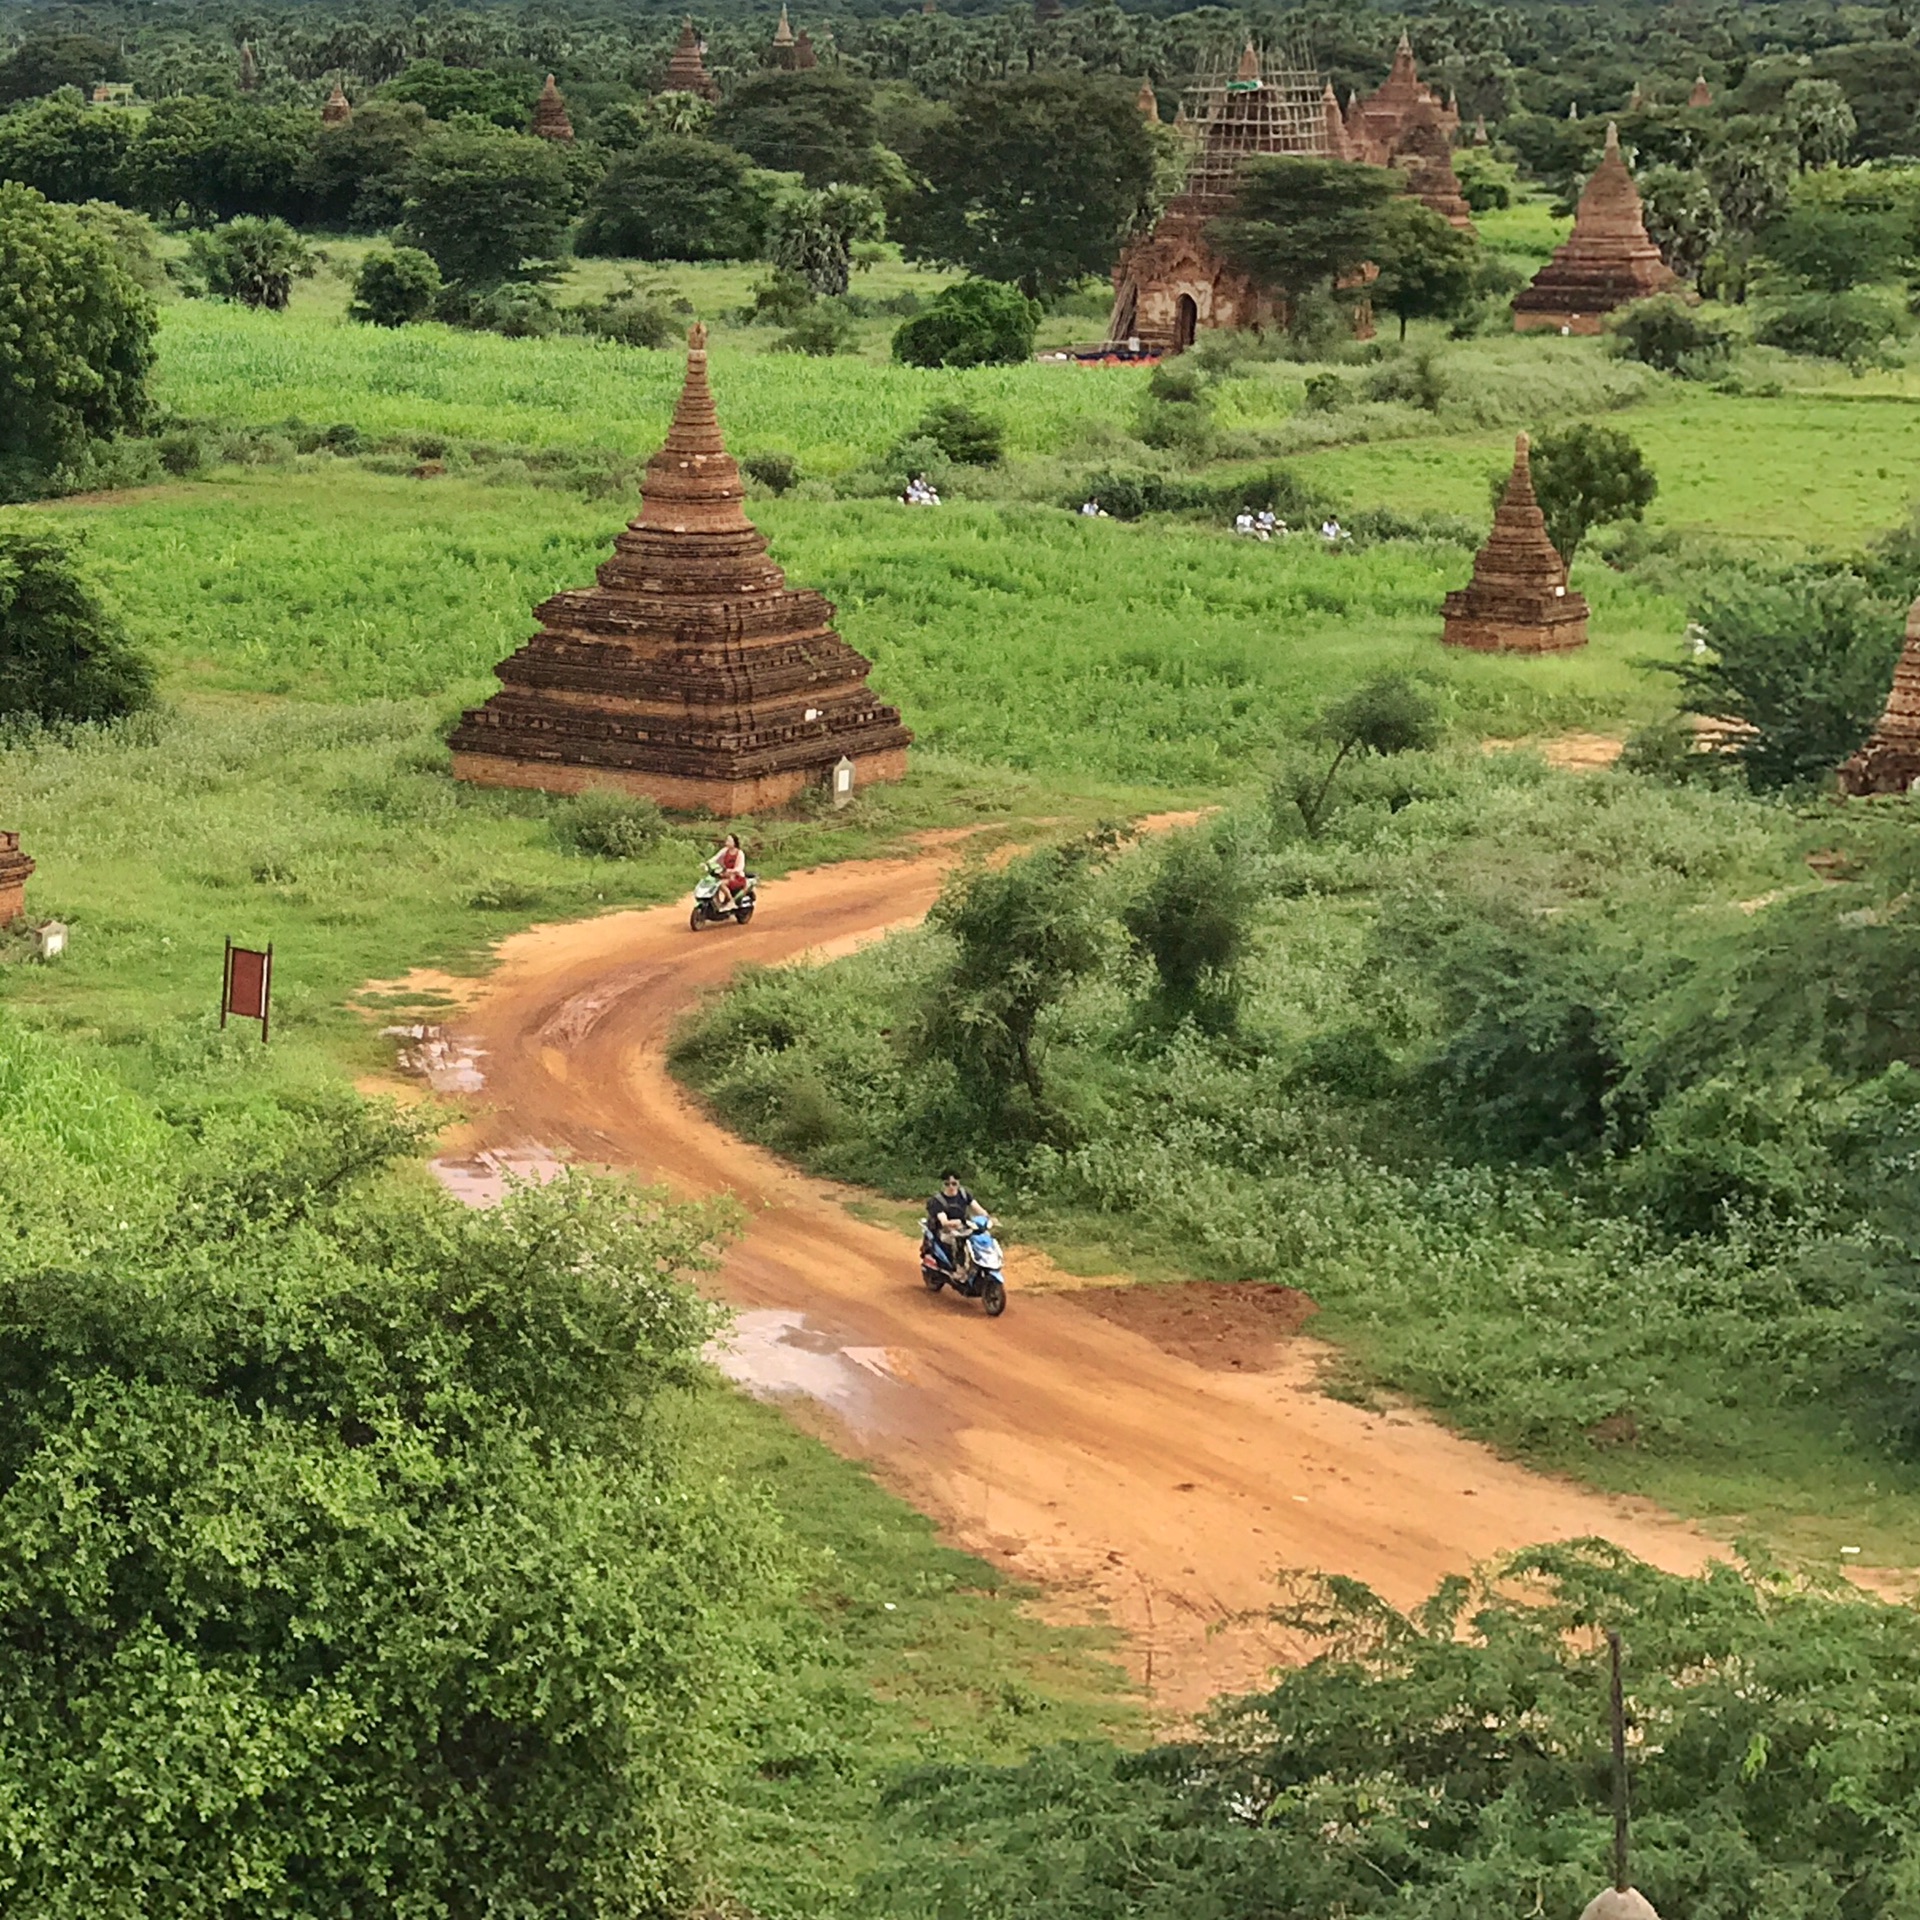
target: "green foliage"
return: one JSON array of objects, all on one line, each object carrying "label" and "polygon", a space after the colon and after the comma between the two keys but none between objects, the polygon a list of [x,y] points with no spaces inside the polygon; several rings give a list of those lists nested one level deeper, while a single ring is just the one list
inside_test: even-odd
[{"label": "green foliage", "polygon": [[[1591,529],[1625,519],[1639,520],[1658,492],[1657,480],[1634,441],[1620,430],[1585,422],[1541,433],[1533,442],[1530,461],[1535,495],[1544,516],[1549,539],[1569,567]],[[1508,477],[1497,474],[1492,494],[1496,504]]]},{"label": "green foliage", "polygon": [[1808,293],[1770,304],[1755,329],[1755,340],[1797,355],[1837,360],[1857,371],[1886,361],[1889,341],[1902,329],[1903,317],[1896,299],[1875,290],[1861,289],[1841,294]]},{"label": "green foliage", "polygon": [[1357,274],[1378,252],[1383,242],[1388,207],[1401,197],[1400,179],[1392,171],[1337,160],[1295,156],[1257,157],[1243,170],[1233,215],[1212,223],[1208,231],[1227,258],[1269,289],[1295,298],[1331,291],[1337,281]]},{"label": "green foliage", "polygon": [[212,297],[232,300],[252,308],[278,312],[287,308],[295,277],[310,277],[317,269],[312,250],[294,229],[280,219],[243,216],[211,231],[196,232],[189,241],[189,265],[200,286]]},{"label": "green foliage", "polygon": [[1297,771],[1282,774],[1283,791],[1311,837],[1318,835],[1324,822],[1328,799],[1342,767],[1354,752],[1383,757],[1429,749],[1436,744],[1442,731],[1438,706],[1429,692],[1402,673],[1379,674],[1330,705],[1322,712],[1315,732],[1335,748],[1333,760],[1318,781]]},{"label": "green foliage", "polygon": [[1214,410],[1208,384],[1197,368],[1166,360],[1153,367],[1135,424],[1136,436],[1149,446],[1178,452],[1194,460],[1204,459],[1213,447],[1215,432]]},{"label": "green foliage", "polygon": [[793,454],[780,450],[768,449],[747,453],[740,458],[741,472],[777,496],[787,493],[802,476],[801,464]]},{"label": "green foliage", "polygon": [[88,91],[97,81],[124,81],[128,69],[118,41],[82,31],[43,30],[27,33],[0,64],[0,104],[46,96],[65,88]]},{"label": "green foliage", "polygon": [[413,247],[388,247],[368,252],[356,273],[349,317],[357,322],[392,328],[427,320],[443,284],[438,266],[430,255]]},{"label": "green foliage", "polygon": [[421,144],[405,170],[402,238],[432,255],[447,281],[476,289],[546,275],[559,248],[571,209],[571,185],[551,142],[516,134],[449,131]]},{"label": "green foliage", "polygon": [[1122,239],[1145,219],[1155,178],[1155,150],[1135,105],[1136,87],[1106,76],[1037,72],[971,87],[957,98],[950,114],[929,128],[916,162],[927,184],[903,213],[901,237],[910,256],[942,261],[990,280],[1015,284],[1030,298],[1065,291],[1090,274],[1106,275]]},{"label": "green foliage", "polygon": [[170,217],[182,209],[197,220],[228,220],[244,215],[299,219],[305,210],[304,172],[320,122],[312,109],[268,106],[248,101],[188,94],[162,99],[149,110],[132,143],[125,162],[126,191],[136,206],[157,216]]},{"label": "green foliage", "polygon": [[122,628],[81,578],[65,545],[51,532],[0,527],[0,721],[26,720],[49,726],[113,720],[149,703],[155,675],[149,662],[132,648]]},{"label": "green foliage", "polygon": [[1669,267],[1689,282],[1697,278],[1705,261],[1722,239],[1723,213],[1710,181],[1695,167],[1659,166],[1646,169],[1637,178],[1646,230]]},{"label": "green foliage", "polygon": [[1732,333],[1722,323],[1704,317],[1684,300],[1668,293],[1632,303],[1608,318],[1608,331],[1620,352],[1660,371],[1692,379],[1704,378],[1731,357]]},{"label": "green foliage", "polygon": [[82,457],[90,442],[139,427],[147,417],[155,315],[151,299],[114,260],[112,250],[88,221],[25,187],[0,183],[0,500],[36,489],[59,465]]},{"label": "green foliage", "polygon": [[319,128],[300,170],[300,187],[311,219],[319,225],[359,231],[382,231],[400,219],[404,197],[404,176],[413,153],[428,136],[428,116],[422,105],[409,101],[374,99],[361,102],[344,123]]},{"label": "green foliage", "polygon": [[1370,290],[1375,306],[1396,316],[1404,340],[1409,319],[1448,319],[1466,310],[1477,292],[1481,249],[1476,239],[1453,228],[1443,217],[1409,195],[1388,202],[1380,214],[1375,262],[1380,271]]},{"label": "green foliage", "polygon": [[853,316],[840,301],[820,300],[802,312],[790,328],[774,342],[775,350],[815,357],[829,357],[850,352],[856,343],[857,329]]},{"label": "green foliage", "polygon": [[1017,289],[989,279],[969,279],[942,289],[924,311],[908,319],[893,333],[892,356],[900,364],[919,367],[962,367],[1021,364],[1031,359],[1041,308]]},{"label": "green foliage", "polygon": [[0,178],[34,188],[52,200],[69,203],[112,197],[125,191],[124,170],[134,131],[125,116],[92,112],[71,95],[61,95],[0,116]]},{"label": "green foliage", "polygon": [[1900,640],[1898,612],[1872,597],[1863,580],[1848,574],[1800,573],[1771,582],[1747,579],[1707,597],[1695,611],[1713,654],[1673,665],[1689,709],[1717,718],[1734,718],[1750,729],[1730,746],[1753,790],[1767,791],[1825,779],[1864,740],[1881,711]]},{"label": "green foliage", "polygon": [[598,304],[574,311],[583,330],[594,336],[637,348],[662,349],[682,338],[685,330],[681,316],[663,297],[629,282],[628,287],[611,290]]},{"label": "green foliage", "polygon": [[768,197],[740,155],[707,139],[661,132],[649,135],[616,161],[591,193],[575,244],[582,255],[662,260],[751,259],[763,249],[769,209]]},{"label": "green foliage", "polygon": [[817,189],[836,183],[858,184],[866,182],[878,133],[870,84],[841,68],[821,67],[798,71],[769,70],[748,77],[733,90],[713,121],[714,137],[767,169],[800,174],[807,185]]},{"label": "green foliage", "polygon": [[1083,1920],[1135,1911],[1263,1920],[1277,1911],[1442,1920],[1462,1914],[1576,1913],[1609,1878],[1607,1655],[1598,1627],[1622,1633],[1631,1727],[1634,1882],[1663,1914],[1861,1919],[1899,1906],[1910,1868],[1912,1817],[1908,1756],[1895,1731],[1920,1691],[1920,1647],[1909,1612],[1754,1566],[1717,1565],[1696,1579],[1663,1574],[1601,1541],[1535,1548],[1402,1612],[1356,1581],[1319,1577],[1291,1581],[1274,1616],[1320,1653],[1261,1692],[1222,1704],[1200,1732],[1140,1754],[1088,1747],[1054,1748],[1013,1769],[926,1768],[893,1793],[894,1842],[869,1885],[868,1913],[918,1920],[989,1911],[1005,1920]]},{"label": "green foliage", "polygon": [[877,239],[884,230],[884,219],[878,197],[865,187],[836,184],[817,191],[804,188],[783,193],[773,205],[767,221],[766,250],[775,267],[804,281],[816,296],[843,297],[848,289],[854,246],[861,241]]},{"label": "green foliage", "polygon": [[378,91],[381,100],[417,105],[432,120],[446,122],[456,114],[477,116],[508,132],[523,133],[529,124],[539,83],[524,73],[416,59],[395,77],[384,82]]},{"label": "green foliage", "polygon": [[1834,80],[1809,78],[1796,81],[1788,90],[1783,104],[1786,127],[1804,167],[1826,167],[1846,158],[1859,125],[1844,90]]},{"label": "green foliage", "polygon": [[1002,459],[1006,429],[1000,419],[957,401],[948,401],[930,410],[914,428],[912,437],[933,442],[949,462],[967,466],[992,466]]},{"label": "green foliage", "polygon": [[579,853],[627,861],[651,852],[667,833],[666,823],[657,804],[648,799],[607,789],[590,789],[571,801],[557,829],[563,843]]},{"label": "green foliage", "polygon": [[1160,1013],[1174,1020],[1191,1016],[1209,1033],[1231,1029],[1239,1011],[1239,985],[1234,972],[1251,939],[1255,886],[1248,850],[1217,829],[1201,829],[1169,838],[1144,889],[1121,914],[1129,937],[1153,966],[1159,989]]},{"label": "green foliage", "polygon": [[1914,243],[1904,209],[1856,202],[1800,198],[1761,235],[1762,257],[1777,277],[1793,290],[1834,296],[1889,279]]}]

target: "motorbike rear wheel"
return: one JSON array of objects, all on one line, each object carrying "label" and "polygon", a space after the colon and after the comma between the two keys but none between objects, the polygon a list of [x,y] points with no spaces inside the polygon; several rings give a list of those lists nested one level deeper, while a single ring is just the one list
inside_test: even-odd
[{"label": "motorbike rear wheel", "polygon": [[987,1317],[999,1317],[1005,1310],[1007,1299],[1004,1283],[996,1278],[988,1278],[983,1284],[981,1292],[984,1309]]},{"label": "motorbike rear wheel", "polygon": [[743,927],[749,923],[754,914],[754,903],[750,901],[741,906],[737,911],[736,916],[738,924]]},{"label": "motorbike rear wheel", "polygon": [[937,1270],[923,1266],[921,1270],[924,1283],[929,1291],[936,1294],[942,1290],[945,1284],[945,1276]]}]

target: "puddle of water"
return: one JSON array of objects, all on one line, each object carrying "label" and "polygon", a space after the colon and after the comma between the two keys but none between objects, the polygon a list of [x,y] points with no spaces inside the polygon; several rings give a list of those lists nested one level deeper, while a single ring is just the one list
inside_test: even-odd
[{"label": "puddle of water", "polygon": [[402,1042],[398,1050],[398,1064],[402,1070],[426,1080],[436,1093],[470,1093],[480,1091],[485,1085],[480,1063],[485,1052],[472,1042],[458,1039],[439,1026],[406,1025],[382,1029],[382,1035]]},{"label": "puddle of water", "polygon": [[710,1343],[704,1356],[733,1382],[762,1399],[798,1394],[823,1404],[856,1427],[871,1428],[878,1423],[879,1401],[887,1386],[902,1380],[899,1358],[886,1348],[845,1346],[807,1322],[804,1313],[789,1309],[755,1309],[738,1312],[727,1331]]},{"label": "puddle of water", "polygon": [[498,1203],[513,1184],[545,1184],[565,1172],[565,1165],[556,1155],[541,1146],[499,1151],[485,1151],[467,1158],[441,1158],[430,1162],[430,1170],[443,1187],[466,1206],[487,1207]]}]

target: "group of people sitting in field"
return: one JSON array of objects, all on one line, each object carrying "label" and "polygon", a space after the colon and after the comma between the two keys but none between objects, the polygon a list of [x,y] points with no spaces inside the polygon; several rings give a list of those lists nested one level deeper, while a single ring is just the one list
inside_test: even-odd
[{"label": "group of people sitting in field", "polygon": [[901,498],[902,505],[939,507],[942,503],[937,491],[924,475],[916,474],[911,477]]},{"label": "group of people sitting in field", "polygon": [[[1254,538],[1262,541],[1289,536],[1291,529],[1270,508],[1256,512],[1247,506],[1234,518],[1233,531],[1237,536]],[[1351,536],[1339,523],[1336,517],[1329,516],[1319,530],[1320,537],[1332,547],[1350,542]]]}]

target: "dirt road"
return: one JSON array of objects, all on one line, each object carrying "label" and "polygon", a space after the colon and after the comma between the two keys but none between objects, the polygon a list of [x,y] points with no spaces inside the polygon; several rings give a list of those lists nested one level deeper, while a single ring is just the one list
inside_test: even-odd
[{"label": "dirt road", "polygon": [[854,1217],[849,1194],[805,1176],[715,1127],[681,1095],[664,1070],[663,1045],[675,1017],[742,963],[841,951],[924,914],[953,855],[937,846],[915,860],[841,865],[769,883],[753,927],[689,934],[683,907],[621,913],[515,937],[441,1052],[436,1078],[467,1089],[477,1117],[464,1148],[468,1177],[551,1153],[629,1167],[688,1196],[732,1191],[751,1215],[717,1282],[742,1315],[728,1369],[761,1391],[794,1392],[828,1413],[802,1415],[937,1520],[949,1538],[1042,1587],[1056,1618],[1113,1620],[1127,1631],[1130,1662],[1166,1712],[1187,1712],[1293,1652],[1270,1627],[1231,1623],[1268,1602],[1275,1569],[1314,1566],[1358,1576],[1402,1604],[1425,1594],[1442,1575],[1527,1542],[1600,1533],[1675,1571],[1698,1567],[1712,1543],[1648,1505],[1609,1498],[1522,1470],[1412,1412],[1373,1413],[1325,1397],[1312,1386],[1321,1349],[1294,1333],[1283,1290],[1185,1289],[1124,1299],[1057,1274],[1017,1245],[1010,1254],[1011,1306],[1000,1322],[921,1286],[912,1238]]}]

